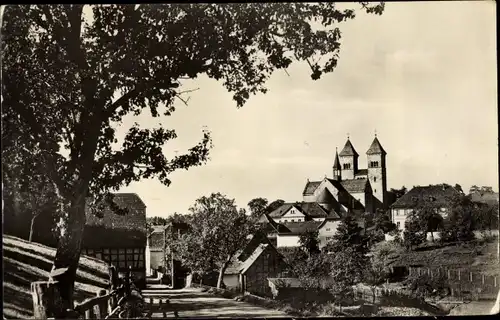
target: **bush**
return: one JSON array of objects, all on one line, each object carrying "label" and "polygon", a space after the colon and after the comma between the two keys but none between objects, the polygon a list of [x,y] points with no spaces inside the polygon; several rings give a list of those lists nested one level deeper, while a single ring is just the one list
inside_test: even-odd
[{"label": "bush", "polygon": [[426,274],[419,276],[415,274],[410,276],[405,282],[405,284],[414,294],[417,297],[423,298],[426,297],[445,296],[449,294],[450,289],[450,285],[445,275],[443,274],[436,275],[432,277]]}]

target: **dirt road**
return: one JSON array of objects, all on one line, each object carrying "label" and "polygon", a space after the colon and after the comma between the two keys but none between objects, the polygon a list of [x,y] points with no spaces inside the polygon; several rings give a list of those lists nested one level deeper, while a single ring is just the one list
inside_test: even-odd
[{"label": "dirt road", "polygon": [[[159,304],[159,300],[169,298],[173,309],[177,311],[179,318],[226,318],[243,317],[247,318],[256,317],[287,317],[287,315],[279,311],[271,310],[243,302],[238,302],[230,299],[220,298],[201,291],[201,289],[194,288],[190,289],[173,290],[163,289],[149,289],[142,292],[146,301],[151,298],[156,306]],[[152,318],[173,318],[174,314],[173,310],[167,312],[166,315],[157,311],[152,314]]]}]

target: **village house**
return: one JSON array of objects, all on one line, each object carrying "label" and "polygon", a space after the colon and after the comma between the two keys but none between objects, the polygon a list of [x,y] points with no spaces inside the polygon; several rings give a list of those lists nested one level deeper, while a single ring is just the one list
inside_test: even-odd
[{"label": "village house", "polygon": [[444,218],[446,217],[449,211],[453,198],[460,195],[459,191],[450,185],[444,184],[438,184],[440,185],[418,186],[414,187],[404,195],[391,205],[391,216],[392,222],[396,224],[397,228],[403,232],[405,229],[405,223],[409,214],[421,206],[426,202],[430,203],[435,207],[437,212]]},{"label": "village house", "polygon": [[349,138],[340,153],[336,152],[333,165],[332,179],[325,176],[323,180],[315,181],[307,181],[303,191],[303,197],[302,202],[286,203],[269,214],[265,214],[260,218],[260,222],[270,225],[273,230],[269,234],[269,238],[279,247],[298,246],[299,235],[307,230],[315,230],[319,231],[320,246],[324,246],[335,233],[342,217],[346,215],[352,215],[358,217],[367,212],[374,213],[378,209],[386,209],[388,203],[386,159],[387,154],[376,136],[366,153],[368,165],[368,169],[358,169],[358,162],[359,155],[353,146]]},{"label": "village house", "polygon": [[[185,273],[180,262],[172,255],[170,239],[174,239],[179,236],[188,229],[188,225],[184,223],[178,223],[170,222],[166,225],[160,225],[152,226],[147,236],[146,255],[146,272],[147,276],[156,276],[168,275],[170,284],[174,287],[179,287],[183,285],[185,281]],[[174,276],[174,280],[172,284],[172,273]]]},{"label": "village house", "polygon": [[94,257],[103,260],[116,267],[119,272],[125,272],[131,270],[136,283],[141,287],[145,287],[146,268],[145,263],[146,233],[146,206],[137,194],[133,193],[115,193],[113,201],[120,209],[127,209],[126,213],[119,213],[114,211],[109,208],[103,211],[101,215],[97,216],[88,211],[86,225],[83,238],[82,247],[82,254]]},{"label": "village house", "polygon": [[236,289],[240,292],[247,292],[262,296],[271,296],[271,290],[267,279],[279,277],[286,268],[286,264],[282,256],[264,235],[258,234],[252,236],[248,243],[243,249],[238,251],[224,273],[223,281],[226,288],[231,289]]}]

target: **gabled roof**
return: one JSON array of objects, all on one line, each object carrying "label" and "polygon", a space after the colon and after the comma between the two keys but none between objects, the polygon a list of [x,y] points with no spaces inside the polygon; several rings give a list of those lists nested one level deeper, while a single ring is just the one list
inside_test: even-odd
[{"label": "gabled roof", "polygon": [[329,203],[336,202],[336,201],[334,197],[327,188],[324,188],[320,195],[318,196],[316,201],[319,203]]},{"label": "gabled roof", "polygon": [[318,188],[322,181],[307,181],[306,185],[303,192],[303,195],[313,195],[315,190]]},{"label": "gabled roof", "polygon": [[368,173],[368,169],[359,169],[355,174],[355,176],[366,176]]},{"label": "gabled roof", "polygon": [[433,205],[443,206],[448,206],[453,198],[461,194],[453,187],[449,185],[443,184],[439,185],[417,186],[413,188],[401,197],[395,202],[391,206],[391,208],[413,208],[421,204],[425,201],[432,201]]},{"label": "gabled roof", "polygon": [[357,153],[349,139],[348,139],[343,149],[342,150],[339,155],[342,156],[359,156],[359,154]]},{"label": "gabled roof", "polygon": [[296,203],[286,203],[274,211],[269,215],[272,218],[277,218],[281,217],[287,213],[293,206],[307,217],[312,218],[326,217],[328,214],[328,212],[316,202],[298,202]]},{"label": "gabled roof", "polygon": [[287,222],[279,224],[285,227],[278,233],[281,235],[299,235],[309,230],[317,230],[323,223],[323,221],[307,221],[303,222]]},{"label": "gabled roof", "polygon": [[348,180],[344,180],[340,182],[341,184],[344,188],[346,190],[350,193],[357,193],[364,192],[366,188],[367,180],[368,179],[352,179]]},{"label": "gabled roof", "polygon": [[149,247],[152,249],[163,249],[164,245],[164,233],[165,232],[157,230],[159,231],[154,231],[150,234],[149,239]]},{"label": "gabled roof", "polygon": [[[277,250],[271,244],[266,236],[263,237],[254,235],[247,243],[244,248],[239,250],[233,257],[229,265],[226,269],[225,274],[228,275],[246,273],[248,270],[262,254],[264,252],[270,250]],[[278,251],[276,254],[282,258]]]},{"label": "gabled roof", "polygon": [[100,226],[112,229],[128,229],[139,230],[145,232],[146,230],[146,216],[145,209],[146,207],[144,203],[136,193],[115,193],[113,200],[114,202],[119,208],[123,209],[127,208],[128,212],[125,214],[120,214],[108,208],[102,212],[102,217],[98,217],[87,210],[86,215],[87,215],[86,224],[88,226]]},{"label": "gabled roof", "polygon": [[367,151],[366,153],[367,155],[376,154],[381,154],[386,155],[386,153],[382,146],[381,145],[377,137],[375,137],[370,147]]},{"label": "gabled roof", "polygon": [[285,203],[273,211],[269,214],[269,217],[274,218],[280,217],[284,215],[294,204],[295,203]]}]

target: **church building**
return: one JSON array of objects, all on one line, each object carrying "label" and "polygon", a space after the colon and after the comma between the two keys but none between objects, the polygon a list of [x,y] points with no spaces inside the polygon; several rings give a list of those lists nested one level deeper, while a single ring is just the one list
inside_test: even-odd
[{"label": "church building", "polygon": [[358,160],[359,156],[349,138],[340,153],[336,152],[333,165],[332,176],[318,181],[307,181],[303,191],[303,201],[292,203],[286,203],[268,215],[262,217],[261,222],[270,224],[275,232],[271,232],[270,237],[276,239],[275,243],[278,247],[298,245],[298,237],[303,231],[312,229],[319,231],[320,242],[324,245],[335,233],[341,218],[347,214],[358,215],[367,212],[373,213],[378,209],[387,209],[388,202],[387,191],[386,153],[376,136],[366,152],[368,168],[362,170],[358,166]]}]

